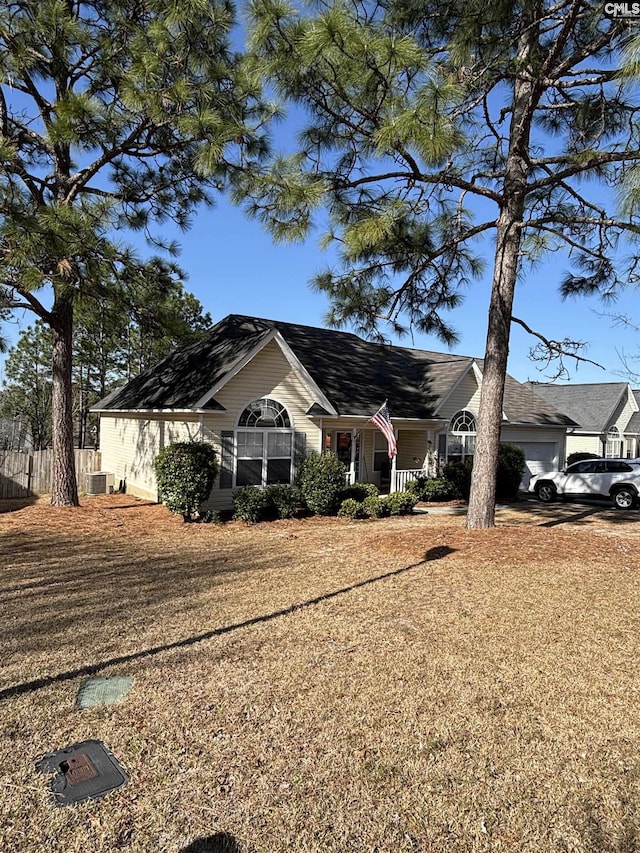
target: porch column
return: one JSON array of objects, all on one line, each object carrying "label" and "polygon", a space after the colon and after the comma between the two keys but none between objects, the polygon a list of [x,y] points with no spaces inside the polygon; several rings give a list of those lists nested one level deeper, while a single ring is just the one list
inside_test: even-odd
[{"label": "porch column", "polygon": [[[393,456],[391,462],[390,485],[390,493],[397,492],[396,484],[397,452]],[[398,430],[394,429],[394,433],[396,438],[396,448],[398,444]]]}]

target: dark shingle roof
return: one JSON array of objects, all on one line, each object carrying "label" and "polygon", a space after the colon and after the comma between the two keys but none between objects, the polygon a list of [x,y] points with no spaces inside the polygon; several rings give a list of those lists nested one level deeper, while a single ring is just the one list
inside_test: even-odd
[{"label": "dark shingle roof", "polygon": [[531,383],[534,391],[558,409],[566,414],[580,425],[579,432],[600,433],[605,432],[628,386],[623,381],[615,383],[591,383],[564,385],[545,383]]},{"label": "dark shingle roof", "polygon": [[503,409],[509,423],[538,426],[543,425],[554,426],[561,425],[574,428],[578,423],[561,410],[548,401],[537,394],[535,389],[527,383],[523,384],[508,375],[506,379]]},{"label": "dark shingle roof", "polygon": [[[174,352],[159,363],[98,403],[94,408],[98,411],[165,409],[190,409],[227,375],[231,369],[277,330],[317,386],[339,414],[371,417],[386,398],[393,418],[428,419],[438,417],[440,404],[473,363],[472,358],[368,342],[351,333],[238,315],[229,315],[212,328],[202,340]],[[505,412],[510,422],[555,425],[573,425],[572,421],[536,395],[530,388],[509,377],[505,391]],[[205,406],[210,409],[221,408],[212,398]],[[321,414],[318,401],[309,411]]]},{"label": "dark shingle roof", "polygon": [[262,324],[234,323],[234,315],[230,315],[210,330],[203,339],[174,351],[153,367],[143,372],[96,404],[95,410],[119,410],[190,409],[215,385],[223,378],[239,359],[250,352],[269,333]]}]

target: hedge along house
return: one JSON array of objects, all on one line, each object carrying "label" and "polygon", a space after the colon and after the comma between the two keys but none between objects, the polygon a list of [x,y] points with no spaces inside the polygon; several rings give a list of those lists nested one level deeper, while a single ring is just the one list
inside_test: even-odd
[{"label": "hedge along house", "polygon": [[[293,482],[300,461],[308,451],[334,451],[347,466],[349,480],[375,483],[381,490],[398,491],[421,471],[434,476],[446,460],[462,460],[473,454],[483,363],[472,358],[366,342],[354,334],[230,314],[211,329],[204,339],[175,352],[98,403],[93,410],[101,414],[100,437],[103,468],[125,483],[128,492],[157,501],[153,459],[166,444],[198,439],[214,443],[221,469],[208,506],[222,509],[231,507],[233,490],[242,486]],[[524,385],[508,377],[505,393],[502,441],[520,445],[536,471],[541,459],[551,468],[564,460],[566,428],[576,424]],[[386,400],[397,436],[397,457],[390,463],[386,438],[369,420]]]}]

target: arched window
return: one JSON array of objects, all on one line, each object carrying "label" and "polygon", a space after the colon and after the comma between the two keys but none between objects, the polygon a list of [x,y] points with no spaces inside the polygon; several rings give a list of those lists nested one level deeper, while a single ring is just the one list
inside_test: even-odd
[{"label": "arched window", "polygon": [[606,438],[605,457],[610,458],[621,456],[621,442],[619,430],[616,426],[613,426],[608,430]]},{"label": "arched window", "polygon": [[462,410],[453,417],[450,424],[450,433],[476,433],[476,418],[470,411]]},{"label": "arched window", "polygon": [[262,398],[248,404],[239,417],[235,436],[236,456],[235,486],[240,487],[250,485],[263,486],[278,483],[291,483],[294,443],[290,417],[285,407],[277,401],[270,398]]},{"label": "arched window", "polygon": [[291,423],[288,413],[284,406],[275,400],[268,398],[262,398],[251,403],[245,408],[240,416],[238,423],[238,427],[261,428],[291,428]]},{"label": "arched window", "polygon": [[467,458],[473,456],[475,450],[476,432],[476,419],[472,412],[465,410],[461,410],[455,414],[451,420],[447,440],[447,461],[463,461]]}]

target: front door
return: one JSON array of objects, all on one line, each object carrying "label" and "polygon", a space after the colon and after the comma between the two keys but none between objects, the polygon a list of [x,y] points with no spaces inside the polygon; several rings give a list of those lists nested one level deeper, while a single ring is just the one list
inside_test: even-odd
[{"label": "front door", "polygon": [[348,470],[350,477],[350,482],[355,482],[358,474],[359,456],[359,441],[357,436],[354,431],[344,431],[336,430],[331,433],[331,449]]}]

